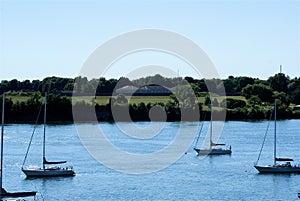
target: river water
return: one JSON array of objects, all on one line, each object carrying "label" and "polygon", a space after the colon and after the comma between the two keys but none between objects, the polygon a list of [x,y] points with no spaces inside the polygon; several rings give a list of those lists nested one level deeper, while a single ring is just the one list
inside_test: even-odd
[{"label": "river water", "polygon": [[[71,177],[27,179],[20,170],[31,134],[33,129],[33,125],[23,124],[10,124],[5,126],[4,149],[4,159],[3,186],[8,191],[29,191],[36,190],[38,200],[54,201],[59,200],[297,200],[297,194],[300,190],[300,174],[281,174],[277,175],[269,174],[259,174],[253,166],[257,159],[268,123],[268,121],[247,122],[243,121],[227,121],[224,126],[220,141],[232,146],[232,155],[216,156],[211,156],[204,158],[199,158],[193,150],[192,144],[180,159],[165,169],[152,173],[135,175],[123,173],[107,167],[94,159],[81,143],[74,124],[62,125],[47,125],[47,142],[46,155],[49,160],[67,160],[73,165],[77,176]],[[151,140],[134,140],[122,133],[114,123],[100,123],[99,125],[107,135],[107,139],[120,149],[132,153],[145,154],[157,151],[172,143],[181,122],[164,123],[165,129],[161,129],[161,136],[156,136]],[[300,163],[300,120],[286,120],[277,122],[278,138],[278,155],[282,157],[293,157],[296,163]],[[42,159],[42,126],[38,126],[31,146],[26,165],[41,165]],[[271,164],[273,155],[273,129],[271,125],[261,157],[259,164]],[[200,127],[200,123],[184,122],[184,128],[187,132],[194,127]],[[205,122],[203,128],[204,134],[209,128],[209,122]],[[148,122],[137,122],[137,126],[147,126]],[[199,143],[203,141],[204,136],[200,135]],[[127,123],[122,123],[125,128]]]}]

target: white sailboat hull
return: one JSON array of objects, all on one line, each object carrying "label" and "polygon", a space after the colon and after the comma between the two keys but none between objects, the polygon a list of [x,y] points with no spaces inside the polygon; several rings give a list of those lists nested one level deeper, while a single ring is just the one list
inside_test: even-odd
[{"label": "white sailboat hull", "polygon": [[31,142],[32,141],[30,141],[25,157],[22,167],[22,170],[24,174],[28,177],[47,177],[66,176],[73,176],[76,174],[73,170],[72,166],[60,167],[56,166],[48,167],[45,165],[54,164],[62,164],[67,162],[65,161],[55,161],[51,162],[46,160],[45,153],[46,126],[47,100],[47,93],[45,93],[44,102],[44,118],[43,147],[43,168],[35,167],[25,167],[23,166],[25,163],[30,146]]},{"label": "white sailboat hull", "polygon": [[54,167],[50,167],[48,168],[44,168],[46,169],[40,168],[29,168],[27,169],[23,168],[22,170],[24,174],[28,177],[48,177],[65,176],[74,176],[75,174],[75,173],[72,168],[66,168]]},{"label": "white sailboat hull", "polygon": [[223,155],[230,154],[232,153],[231,149],[214,148],[212,149],[199,149],[195,148],[194,150],[199,154],[197,155]]},{"label": "white sailboat hull", "polygon": [[260,173],[300,173],[300,167],[298,166],[256,166],[258,165],[254,166]]}]

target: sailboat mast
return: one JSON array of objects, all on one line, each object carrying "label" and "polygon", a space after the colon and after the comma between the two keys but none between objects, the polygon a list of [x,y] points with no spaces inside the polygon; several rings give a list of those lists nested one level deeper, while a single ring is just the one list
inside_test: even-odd
[{"label": "sailboat mast", "polygon": [[44,164],[45,156],[45,141],[46,125],[46,117],[47,103],[46,104],[47,98],[47,94],[45,91],[44,102],[44,126],[43,141],[43,169],[45,169],[45,162]]},{"label": "sailboat mast", "polygon": [[3,144],[4,128],[4,108],[5,104],[4,106],[5,102],[5,94],[3,91],[2,102],[2,121],[1,136],[1,161],[0,168],[1,168],[0,172],[1,170],[0,175],[0,191],[2,194],[2,177],[3,173],[2,175],[3,163]]},{"label": "sailboat mast", "polygon": [[212,118],[213,111],[212,113],[212,103],[210,100],[210,115],[211,113],[210,118],[210,150],[212,146],[212,124],[213,126],[212,120],[213,116]]},{"label": "sailboat mast", "polygon": [[276,100],[275,98],[274,107],[274,166],[276,163],[276,140],[277,142],[276,137],[276,118],[277,120],[276,115]]}]

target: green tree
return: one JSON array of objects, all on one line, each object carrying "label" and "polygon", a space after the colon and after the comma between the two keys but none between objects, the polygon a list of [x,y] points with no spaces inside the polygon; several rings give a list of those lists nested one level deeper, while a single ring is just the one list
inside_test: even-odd
[{"label": "green tree", "polygon": [[282,92],[276,92],[278,91],[274,92],[273,98],[276,99],[280,100],[281,103],[287,105],[285,106],[289,106],[290,102],[286,93]]},{"label": "green tree", "polygon": [[210,96],[206,96],[205,98],[204,105],[209,105],[211,102]]},{"label": "green tree", "polygon": [[125,86],[129,86],[133,85],[131,81],[127,78],[125,77],[121,77],[118,82],[117,85],[118,88],[121,88]]},{"label": "green tree", "polygon": [[195,108],[196,104],[196,98],[193,90],[190,85],[178,85],[175,89],[175,90],[172,95],[170,95],[171,100],[178,106],[181,108]]},{"label": "green tree", "polygon": [[272,89],[279,92],[287,92],[288,83],[289,81],[289,77],[286,77],[285,74],[281,73],[278,73],[273,76],[269,77],[269,79],[267,81]]},{"label": "green tree", "polygon": [[19,88],[20,86],[20,82],[16,79],[14,79],[8,82],[8,86],[9,90],[16,91],[17,91],[21,88]]},{"label": "green tree", "polygon": [[237,79],[237,83],[236,90],[237,91],[241,92],[243,88],[247,86],[248,85],[253,85],[254,83],[254,79],[250,77],[237,77],[239,78],[235,78]]},{"label": "green tree", "polygon": [[295,78],[291,80],[290,81],[288,85],[288,98],[292,103],[296,104],[300,104],[300,78]]},{"label": "green tree", "polygon": [[212,102],[212,105],[216,107],[220,106],[219,105],[219,103],[217,99],[217,98],[214,98]]},{"label": "green tree", "polygon": [[42,98],[41,93],[39,92],[35,92],[31,94],[29,98],[26,102],[26,105],[33,108],[37,108],[41,105],[42,101],[41,102]]},{"label": "green tree", "polygon": [[191,83],[193,84],[190,84],[191,87],[194,92],[195,96],[200,96],[200,91],[201,93],[200,88],[197,84]]},{"label": "green tree", "polygon": [[234,78],[232,77],[227,77],[229,78],[223,81],[223,82],[225,89],[226,93],[231,93],[235,92],[236,85],[234,81]]},{"label": "green tree", "polygon": [[261,105],[262,102],[260,98],[256,95],[255,96],[251,96],[248,100],[249,105]]},{"label": "green tree", "polygon": [[230,98],[226,98],[225,100],[224,98],[220,104],[221,107],[225,107],[229,109],[240,108],[242,108],[246,106],[246,102],[242,100]]},{"label": "green tree", "polygon": [[124,96],[126,95],[120,94],[119,94],[116,99],[115,104],[121,105],[126,104],[128,104],[128,101],[126,97]]},{"label": "green tree", "polygon": [[253,96],[257,96],[264,102],[273,102],[273,97],[272,99],[273,93],[273,92],[271,88],[270,87],[260,83],[260,84],[247,85],[247,86],[242,89],[242,95],[246,97],[248,99],[252,97]]}]

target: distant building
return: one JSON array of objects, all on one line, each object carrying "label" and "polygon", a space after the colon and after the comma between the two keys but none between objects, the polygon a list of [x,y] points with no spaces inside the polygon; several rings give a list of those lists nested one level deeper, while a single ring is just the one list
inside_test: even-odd
[{"label": "distant building", "polygon": [[165,87],[158,85],[152,84],[150,85],[146,85],[140,88],[138,88],[134,86],[125,86],[116,90],[116,94],[132,95],[141,96],[167,96],[171,94],[172,94],[172,90],[166,87]]},{"label": "distant building", "polygon": [[293,109],[294,111],[299,110],[300,110],[300,105],[295,105]]},{"label": "distant building", "polygon": [[125,86],[118,89],[116,91],[117,94],[124,94],[124,95],[128,94],[132,94],[138,90],[138,88],[134,86],[130,85],[132,86]]}]

